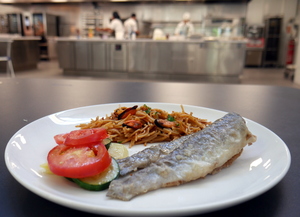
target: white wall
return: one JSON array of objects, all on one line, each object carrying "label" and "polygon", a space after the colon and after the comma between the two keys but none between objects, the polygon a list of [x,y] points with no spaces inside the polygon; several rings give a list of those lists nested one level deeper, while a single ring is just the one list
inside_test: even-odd
[{"label": "white wall", "polygon": [[264,19],[264,0],[252,0],[252,1],[248,3],[248,6],[246,16],[246,20],[247,24],[252,25],[263,25]]}]

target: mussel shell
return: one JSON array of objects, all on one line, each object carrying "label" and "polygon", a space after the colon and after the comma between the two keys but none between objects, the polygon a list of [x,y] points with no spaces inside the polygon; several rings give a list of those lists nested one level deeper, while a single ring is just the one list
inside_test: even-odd
[{"label": "mussel shell", "polygon": [[154,124],[155,122],[155,125],[161,128],[172,128],[175,124],[174,122],[163,119],[155,119]]},{"label": "mussel shell", "polygon": [[137,110],[135,109],[139,106],[135,105],[137,106],[134,106],[130,108],[125,109],[123,112],[118,115],[118,120],[122,119],[126,117],[127,117],[129,112],[132,112],[132,110]]},{"label": "mussel shell", "polygon": [[139,129],[143,127],[143,125],[141,123],[137,125],[132,125],[124,123],[121,125],[124,127],[126,127],[134,129]]},{"label": "mussel shell", "polygon": [[155,123],[156,126],[162,128],[166,128],[161,124],[159,123],[159,119],[155,119],[154,123]]}]

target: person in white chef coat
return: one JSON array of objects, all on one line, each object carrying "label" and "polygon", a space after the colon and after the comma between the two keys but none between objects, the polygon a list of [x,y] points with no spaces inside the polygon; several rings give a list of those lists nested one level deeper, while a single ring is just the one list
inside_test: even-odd
[{"label": "person in white chef coat", "polygon": [[175,30],[175,35],[179,35],[187,37],[191,36],[194,32],[194,27],[190,20],[190,16],[191,17],[189,13],[187,12],[183,14],[183,19],[177,26]]},{"label": "person in white chef coat", "polygon": [[129,18],[124,22],[125,34],[125,38],[128,39],[135,39],[136,35],[138,35],[139,31],[138,33],[138,27],[136,19],[136,15],[137,14],[133,13],[130,18]]},{"label": "person in white chef coat", "polygon": [[124,27],[120,17],[117,11],[113,12],[111,21],[108,26],[108,28],[99,28],[96,30],[101,31],[105,31],[110,33],[114,35],[116,39],[124,39]]}]

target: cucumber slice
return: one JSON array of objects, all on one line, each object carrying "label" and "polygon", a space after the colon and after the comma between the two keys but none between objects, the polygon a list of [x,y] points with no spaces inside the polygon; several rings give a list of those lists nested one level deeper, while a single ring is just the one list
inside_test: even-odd
[{"label": "cucumber slice", "polygon": [[109,147],[108,151],[110,155],[110,156],[116,159],[120,159],[125,158],[129,156],[129,152],[126,146],[125,146],[121,144],[112,142]]},{"label": "cucumber slice", "polygon": [[107,150],[109,149],[112,142],[113,141],[109,138],[105,138],[107,139],[103,139],[103,141],[102,141],[105,146]]},{"label": "cucumber slice", "polygon": [[84,178],[78,179],[72,178],[73,183],[74,182],[82,188],[87,190],[94,191],[99,191],[107,189],[109,186],[111,181],[119,177],[119,173],[120,171],[119,166],[116,160],[112,158],[112,162],[111,164],[106,170],[95,176]]}]

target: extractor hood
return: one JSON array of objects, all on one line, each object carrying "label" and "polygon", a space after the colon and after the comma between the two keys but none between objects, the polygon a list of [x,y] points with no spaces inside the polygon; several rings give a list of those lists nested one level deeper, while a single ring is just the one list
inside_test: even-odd
[{"label": "extractor hood", "polygon": [[99,1],[91,0],[0,0],[0,4],[39,4],[68,3],[90,2],[100,3],[105,2],[124,2],[122,3],[131,2],[151,2],[156,3],[154,2],[161,3],[167,3],[186,2],[205,3],[209,4],[210,3],[247,3],[251,1],[252,0],[97,0]]}]

